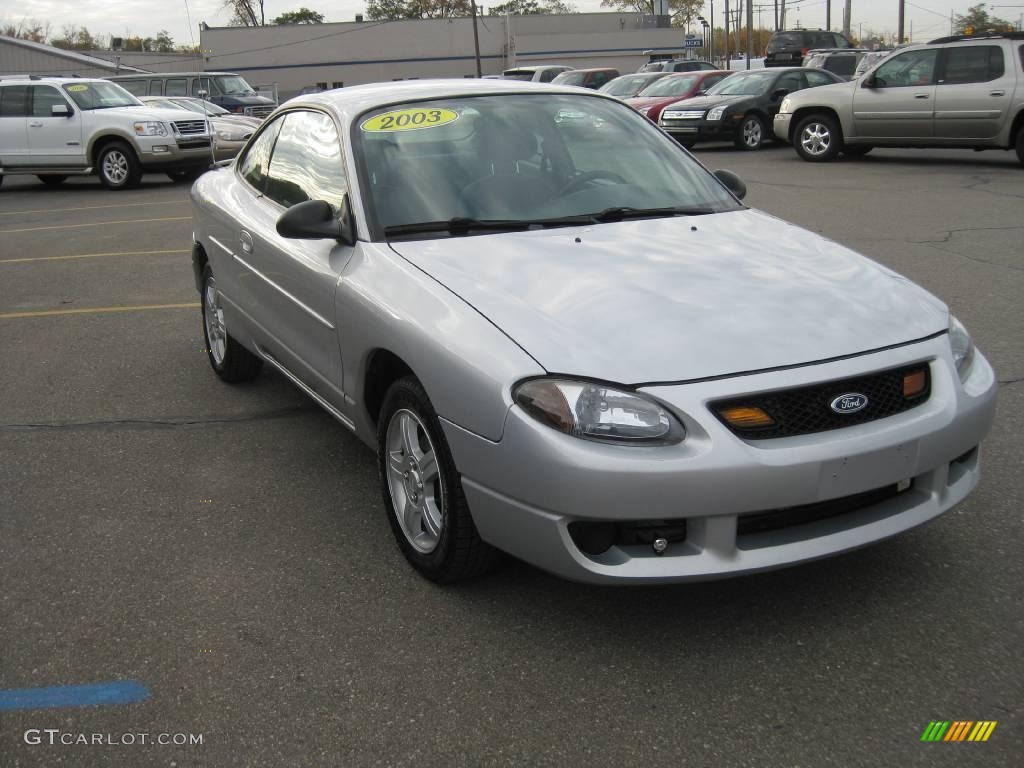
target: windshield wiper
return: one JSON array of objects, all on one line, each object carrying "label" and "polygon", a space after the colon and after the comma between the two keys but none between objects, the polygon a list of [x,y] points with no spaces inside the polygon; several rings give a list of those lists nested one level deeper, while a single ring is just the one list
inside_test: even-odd
[{"label": "windshield wiper", "polygon": [[454,235],[464,235],[471,231],[506,231],[527,230],[533,227],[546,227],[584,225],[593,222],[593,217],[589,215],[545,219],[499,220],[480,220],[472,218],[456,217],[448,220],[423,222],[388,226],[383,230],[386,236],[439,232],[447,232]]},{"label": "windshield wiper", "polygon": [[641,209],[629,207],[611,207],[590,215],[591,220],[603,223],[617,222],[628,219],[699,215],[715,213],[714,209],[704,206],[692,206],[686,207],[679,206],[675,207],[666,207]]}]

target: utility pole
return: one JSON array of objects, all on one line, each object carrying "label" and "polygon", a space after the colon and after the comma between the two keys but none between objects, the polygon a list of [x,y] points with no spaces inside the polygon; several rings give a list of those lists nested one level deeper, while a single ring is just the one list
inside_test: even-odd
[{"label": "utility pole", "polygon": [[479,44],[477,18],[477,7],[475,0],[471,0],[472,18],[475,58],[476,74],[477,78],[481,78],[482,74]]},{"label": "utility pole", "polygon": [[735,12],[736,13],[735,26],[735,33],[736,39],[735,43],[737,50],[737,55],[739,56],[742,49],[741,36],[742,9],[744,0],[738,0],[739,4]]},{"label": "utility pole", "polygon": [[904,43],[904,31],[905,9],[905,5],[904,0],[899,0],[898,7],[898,36],[897,43]]},{"label": "utility pole", "polygon": [[753,0],[747,0],[746,27],[747,25],[747,57],[746,68],[748,71],[751,67],[751,60],[753,56],[753,47],[754,43],[753,34]]},{"label": "utility pole", "polygon": [[779,31],[779,0],[774,0],[774,31]]},{"label": "utility pole", "polygon": [[843,34],[849,39],[851,33],[852,13],[851,5],[853,0],[847,0],[844,7],[843,24]]},{"label": "utility pole", "polygon": [[831,0],[826,0],[826,30],[831,31]]},{"label": "utility pole", "polygon": [[725,0],[725,9],[724,14],[725,18],[724,27],[725,60],[724,69],[729,70],[730,56],[730,40],[729,36],[730,28],[730,11],[729,0]]},{"label": "utility pole", "polygon": [[786,30],[786,0],[781,0],[779,22],[777,26],[778,30]]}]

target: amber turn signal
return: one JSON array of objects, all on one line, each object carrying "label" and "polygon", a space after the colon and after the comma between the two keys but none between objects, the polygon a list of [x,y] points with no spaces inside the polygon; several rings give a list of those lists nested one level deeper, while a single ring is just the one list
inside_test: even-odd
[{"label": "amber turn signal", "polygon": [[903,375],[903,394],[905,398],[912,398],[922,393],[927,385],[927,378],[925,369]]},{"label": "amber turn signal", "polygon": [[772,426],[775,422],[764,410],[758,407],[730,407],[720,410],[720,416],[733,426],[740,428],[759,428]]}]

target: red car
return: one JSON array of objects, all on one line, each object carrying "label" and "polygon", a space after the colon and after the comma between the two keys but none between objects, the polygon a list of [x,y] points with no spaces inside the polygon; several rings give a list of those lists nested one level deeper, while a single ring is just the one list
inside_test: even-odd
[{"label": "red car", "polygon": [[670,74],[656,81],[634,97],[626,99],[626,103],[655,122],[665,107],[678,101],[695,96],[733,73],[725,70],[711,70]]}]

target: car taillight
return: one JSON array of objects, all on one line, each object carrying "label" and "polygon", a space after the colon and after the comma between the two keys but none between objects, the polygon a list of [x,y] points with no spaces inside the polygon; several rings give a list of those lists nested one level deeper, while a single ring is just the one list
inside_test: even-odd
[{"label": "car taillight", "polygon": [[802,56],[806,56],[809,50],[808,48],[802,48],[801,53]]},{"label": "car taillight", "polygon": [[233,111],[236,113],[243,114],[245,110],[244,106],[236,106]]}]

